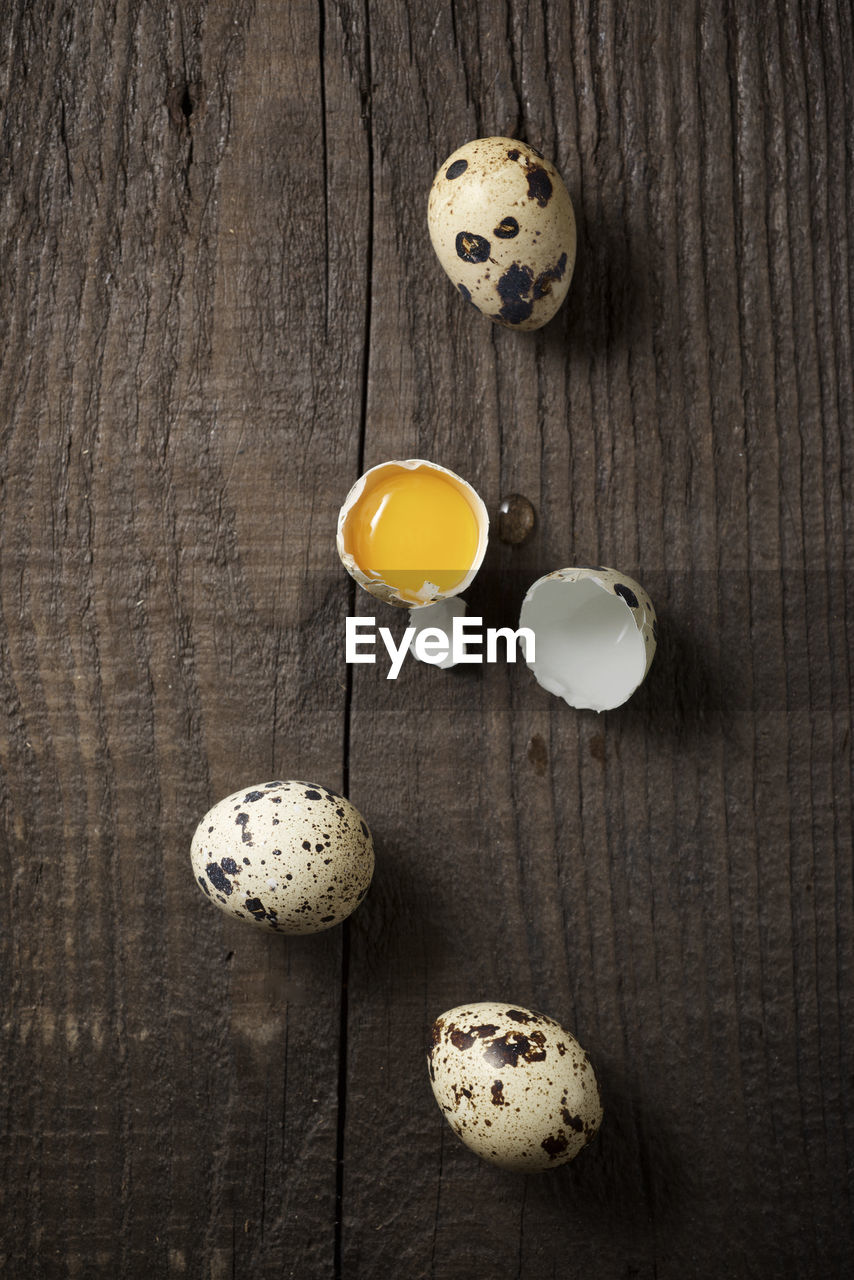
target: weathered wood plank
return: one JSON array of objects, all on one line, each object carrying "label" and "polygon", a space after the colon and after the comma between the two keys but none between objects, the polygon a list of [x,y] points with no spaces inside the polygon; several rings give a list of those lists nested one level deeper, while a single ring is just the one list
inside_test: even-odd
[{"label": "weathered wood plank", "polygon": [[[406,668],[393,688],[367,669],[355,675],[350,776],[372,813],[386,867],[352,929],[344,1258],[353,1274],[385,1276],[401,1258],[407,1275],[469,1276],[474,1258],[498,1275],[817,1275],[852,1258],[847,1206],[851,1113],[839,1102],[840,1009],[850,968],[850,811],[847,784],[850,644],[840,603],[847,591],[840,442],[850,431],[850,324],[844,232],[851,210],[838,141],[851,121],[826,81],[840,65],[838,17],[763,5],[646,11],[603,5],[512,6],[505,26],[486,5],[422,15],[372,8],[377,236],[397,253],[375,276],[366,460],[423,452],[472,478],[494,512],[501,493],[519,488],[539,505],[535,541],[519,552],[493,545],[471,603],[493,621],[510,619],[527,582],[562,563],[615,563],[639,574],[663,613],[663,646],[647,686],[625,709],[602,718],[573,714],[533,687],[524,671],[455,675]],[[608,1118],[596,1146],[569,1170],[526,1184],[478,1165],[442,1126],[427,1089],[413,1102],[414,1042],[439,1011],[461,1000],[504,997],[550,1010],[574,1026],[600,1068]],[[460,305],[434,265],[423,237],[423,199],[437,162],[470,135],[514,131],[557,157],[579,212],[579,267],[565,312],[535,338],[497,332]],[[411,137],[421,134],[430,163],[413,170]],[[825,97],[833,100],[836,130],[821,128]]]},{"label": "weathered wood plank", "polygon": [[360,36],[307,5],[289,22],[282,6],[223,6],[22,6],[7,22],[6,167],[4,315],[10,317],[3,366],[3,555],[0,578],[4,633],[3,826],[10,913],[5,960],[13,978],[6,1017],[8,1109],[6,1264],[10,1274],[234,1274],[236,1269],[279,1275],[283,1254],[300,1274],[333,1273],[341,934],[291,946],[215,917],[189,880],[188,838],[208,804],[243,783],[284,773],[342,785],[344,690],[336,644],[347,596],[329,568],[332,476],[357,470],[367,225]]}]

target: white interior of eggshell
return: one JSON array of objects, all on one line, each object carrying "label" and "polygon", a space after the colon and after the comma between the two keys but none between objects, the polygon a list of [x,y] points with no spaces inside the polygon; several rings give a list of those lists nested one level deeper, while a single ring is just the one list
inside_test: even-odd
[{"label": "white interior of eggshell", "polygon": [[410,651],[419,661],[423,661],[415,650],[415,641],[420,633],[429,629],[434,629],[444,635],[449,649],[448,655],[443,660],[429,663],[443,669],[447,669],[455,665],[451,650],[454,617],[463,617],[467,609],[466,602],[458,596],[454,596],[440,601],[434,604],[413,608],[410,612],[407,625],[415,628],[415,633],[410,643]]},{"label": "white interior of eggshell", "polygon": [[638,687],[645,675],[647,656],[644,638],[627,603],[593,578],[585,577],[572,581],[556,578],[539,582],[524,600],[519,623],[534,630],[536,659],[528,664],[540,685],[577,709],[610,710],[624,703]]}]

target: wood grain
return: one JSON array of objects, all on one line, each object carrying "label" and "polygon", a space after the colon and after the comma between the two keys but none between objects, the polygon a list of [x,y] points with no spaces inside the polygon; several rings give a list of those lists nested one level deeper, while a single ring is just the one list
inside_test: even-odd
[{"label": "wood grain", "polygon": [[[13,0],[0,13],[0,841],[3,999],[0,1271],[15,1279],[61,1276],[551,1277],[841,1277],[853,1270],[851,996],[854,976],[851,811],[852,288],[854,36],[850,6],[826,1],[618,5],[609,0],[282,3]],[[471,479],[494,515],[502,494],[524,492],[537,506],[536,533],[519,549],[493,539],[468,605],[491,625],[507,624],[534,578],[564,564],[611,563],[638,577],[657,603],[662,637],[648,681],[626,706],[603,716],[575,712],[540,690],[523,666],[444,672],[406,663],[398,680],[343,662],[344,616],[376,612],[336,563],[333,528],[342,497],[365,466],[401,456],[429,456]],[[569,1167],[526,1180],[487,1167],[461,1147],[432,1101],[423,1054],[430,1021],[451,1005],[483,998],[535,1006],[565,1022],[592,1054],[607,1114],[598,1141]],[[378,865],[371,893],[346,926],[313,939],[271,938],[211,911],[189,876],[189,837],[207,806],[239,786],[281,775],[344,788],[373,827]],[[424,218],[433,172],[464,139],[494,133],[522,137],[556,160],[579,220],[578,265],[565,308],[537,335],[501,331],[463,304],[433,259]]]}]

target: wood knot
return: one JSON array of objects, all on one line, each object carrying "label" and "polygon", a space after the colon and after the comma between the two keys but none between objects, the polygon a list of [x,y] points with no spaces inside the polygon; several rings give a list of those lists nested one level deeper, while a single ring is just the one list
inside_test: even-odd
[{"label": "wood knot", "polygon": [[190,127],[193,115],[196,110],[201,99],[201,85],[195,82],[185,83],[172,86],[166,96],[165,103],[172,121],[179,128]]}]

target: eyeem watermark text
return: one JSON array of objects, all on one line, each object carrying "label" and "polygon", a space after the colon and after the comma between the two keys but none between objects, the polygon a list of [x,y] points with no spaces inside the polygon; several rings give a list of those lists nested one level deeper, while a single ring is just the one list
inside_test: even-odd
[{"label": "eyeem watermark text", "polygon": [[368,617],[347,617],[345,632],[345,657],[347,663],[374,664],[377,660],[377,635],[384,645],[389,662],[388,679],[396,679],[410,647],[420,661],[437,666],[450,657],[454,665],[492,663],[499,661],[499,645],[503,648],[503,659],[515,664],[518,644],[522,643],[524,659],[530,663],[535,660],[535,634],[530,628],[487,628],[484,632],[481,617],[454,617],[450,636],[438,627],[407,627],[398,644],[388,627],[376,627],[376,619]]}]

